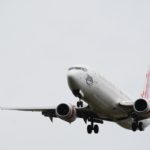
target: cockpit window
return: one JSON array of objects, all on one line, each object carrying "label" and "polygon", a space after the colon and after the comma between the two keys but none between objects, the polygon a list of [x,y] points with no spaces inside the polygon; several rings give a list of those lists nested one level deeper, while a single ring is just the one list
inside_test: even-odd
[{"label": "cockpit window", "polygon": [[72,67],[67,70],[83,70],[81,71],[87,72],[87,69],[82,67]]}]

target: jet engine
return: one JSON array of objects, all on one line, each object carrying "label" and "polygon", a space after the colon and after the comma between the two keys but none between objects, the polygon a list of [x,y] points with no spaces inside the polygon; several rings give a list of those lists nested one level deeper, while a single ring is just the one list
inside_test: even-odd
[{"label": "jet engine", "polygon": [[70,123],[76,120],[77,115],[76,114],[76,110],[75,106],[70,105],[63,103],[61,104],[59,104],[56,109],[56,116],[63,120],[64,120]]},{"label": "jet engine", "polygon": [[150,110],[150,102],[144,99],[139,99],[137,100],[136,100],[133,106],[135,112],[138,113],[144,113],[142,114],[149,112]]}]

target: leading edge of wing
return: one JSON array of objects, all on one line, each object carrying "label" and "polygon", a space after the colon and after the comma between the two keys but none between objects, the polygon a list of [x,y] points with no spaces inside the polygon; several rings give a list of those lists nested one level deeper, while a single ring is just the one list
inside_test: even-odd
[{"label": "leading edge of wing", "polygon": [[24,111],[32,111],[39,112],[51,110],[56,108],[54,107],[0,107],[1,110],[11,110]]},{"label": "leading edge of wing", "polygon": [[133,107],[134,102],[130,101],[122,101],[118,103],[120,104],[119,105],[123,107]]}]

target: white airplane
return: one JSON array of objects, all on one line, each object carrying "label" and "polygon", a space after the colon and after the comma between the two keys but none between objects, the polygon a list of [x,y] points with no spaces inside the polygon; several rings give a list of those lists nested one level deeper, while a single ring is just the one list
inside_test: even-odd
[{"label": "white airplane", "polygon": [[[70,123],[76,120],[76,118],[81,118],[86,122],[84,123],[91,122],[87,127],[87,131],[90,135],[94,130],[94,133],[99,133],[99,128],[98,123],[103,123],[103,121],[108,121],[115,122],[121,126],[127,129],[134,131],[138,130],[143,131],[150,123],[150,103],[149,99],[150,81],[150,71],[148,72],[147,77],[147,82],[146,87],[140,98],[136,100],[132,100],[117,88],[113,84],[109,82],[102,76],[93,70],[87,67],[79,66],[75,66],[68,69],[68,73],[67,77],[69,86],[74,96],[78,97],[79,101],[77,102],[77,106],[69,104],[61,103],[57,107],[53,108],[15,108],[1,107],[2,110],[10,110],[29,111],[33,111],[42,112],[43,115],[50,118],[51,121],[53,121],[53,118],[59,118],[65,121]],[[87,104],[85,107],[83,104],[83,100]]]}]

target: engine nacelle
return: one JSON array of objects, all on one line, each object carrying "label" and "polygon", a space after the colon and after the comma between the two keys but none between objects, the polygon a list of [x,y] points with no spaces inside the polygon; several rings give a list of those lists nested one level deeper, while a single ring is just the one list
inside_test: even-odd
[{"label": "engine nacelle", "polygon": [[147,100],[143,99],[140,99],[136,100],[133,106],[135,112],[138,113],[144,113],[142,114],[149,112],[150,110],[150,104]]},{"label": "engine nacelle", "polygon": [[76,120],[77,114],[76,116],[76,111],[75,106],[70,105],[63,103],[61,104],[59,104],[56,109],[56,116],[63,120],[64,120],[70,123]]}]

